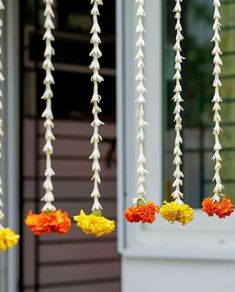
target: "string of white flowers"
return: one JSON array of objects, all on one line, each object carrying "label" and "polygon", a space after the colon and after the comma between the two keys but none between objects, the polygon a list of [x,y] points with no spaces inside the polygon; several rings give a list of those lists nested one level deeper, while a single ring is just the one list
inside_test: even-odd
[{"label": "string of white flowers", "polygon": [[176,135],[175,137],[174,156],[173,164],[175,165],[175,170],[173,174],[175,179],[172,185],[174,189],[172,196],[177,204],[181,204],[183,203],[182,199],[184,195],[180,190],[181,185],[182,187],[183,182],[182,178],[184,177],[183,173],[181,170],[182,159],[181,158],[182,154],[181,147],[183,140],[181,136],[182,124],[181,111],[183,111],[181,104],[183,101],[181,94],[182,89],[181,84],[181,71],[182,69],[181,64],[183,59],[184,59],[181,55],[181,41],[184,39],[181,33],[182,29],[181,22],[181,2],[184,0],[175,0],[176,4],[174,8],[176,23],[175,27],[176,33],[176,40],[175,44],[173,48],[175,52],[175,74],[172,80],[175,80],[175,84],[173,100],[175,103],[174,113],[175,129]]},{"label": "string of white flowers", "polygon": [[99,5],[103,5],[103,0],[91,0],[91,4],[94,4],[91,10],[91,14],[93,18],[93,25],[90,32],[92,36],[90,41],[93,46],[90,55],[93,59],[89,68],[94,71],[91,79],[93,83],[93,93],[91,101],[93,105],[92,111],[93,117],[93,121],[91,124],[94,130],[90,141],[93,146],[93,151],[89,158],[93,160],[92,167],[93,175],[91,180],[94,182],[93,189],[91,195],[94,201],[92,211],[97,210],[102,210],[102,207],[99,201],[100,196],[99,187],[100,182],[101,184],[100,171],[101,169],[99,161],[100,158],[99,143],[103,139],[99,133],[99,127],[104,124],[99,118],[98,114],[102,111],[99,105],[101,98],[98,92],[98,84],[103,81],[103,77],[99,73],[100,68],[99,59],[102,55],[102,54],[99,48],[101,41],[99,34],[101,31],[98,21],[99,11]]},{"label": "string of white flowers", "polygon": [[138,34],[138,38],[136,43],[137,53],[135,59],[137,63],[137,67],[138,71],[136,77],[137,85],[136,89],[137,93],[137,98],[138,108],[137,112],[138,120],[138,133],[137,137],[139,149],[137,163],[138,187],[137,191],[138,199],[144,200],[144,196],[146,195],[145,185],[146,179],[146,175],[148,172],[145,168],[146,159],[144,153],[144,145],[145,133],[144,131],[147,124],[145,120],[144,121],[145,116],[145,112],[144,108],[145,104],[145,97],[146,89],[144,83],[145,79],[144,72],[145,63],[144,65],[144,52],[145,44],[144,35],[145,31],[143,22],[146,15],[144,8],[144,0],[136,0],[137,5],[138,5],[136,14],[137,18],[137,22],[136,33]]},{"label": "string of white flowers", "polygon": [[54,79],[52,75],[52,72],[54,69],[52,62],[52,57],[55,53],[51,43],[54,41],[54,37],[52,34],[52,30],[55,28],[53,22],[54,13],[52,8],[53,0],[44,0],[45,6],[44,14],[45,18],[44,29],[45,27],[45,32],[43,38],[45,42],[46,47],[45,48],[44,55],[45,59],[42,66],[45,71],[45,77],[44,81],[45,89],[44,93],[42,97],[46,102],[46,108],[42,114],[42,117],[45,118],[44,126],[45,128],[45,140],[46,142],[43,148],[46,158],[46,169],[44,174],[46,178],[44,182],[43,186],[45,190],[45,194],[41,200],[45,202],[42,211],[46,211],[48,210],[55,211],[56,209],[52,203],[54,200],[53,190],[52,177],[55,173],[52,168],[51,163],[51,156],[53,152],[52,140],[55,140],[52,130],[54,126],[53,119],[53,115],[51,107],[51,100],[53,96],[51,85],[54,84]]},{"label": "string of white flowers", "polygon": [[213,201],[219,201],[221,196],[223,196],[222,191],[224,187],[222,183],[220,175],[220,171],[222,167],[222,159],[219,152],[223,149],[220,143],[219,136],[222,130],[220,126],[221,119],[220,112],[221,108],[220,103],[222,102],[222,98],[220,96],[220,88],[222,85],[221,80],[220,82],[221,67],[223,64],[220,56],[222,53],[220,47],[220,42],[221,40],[219,32],[221,28],[221,24],[220,22],[221,18],[219,10],[221,6],[220,0],[213,0],[214,10],[214,22],[213,27],[214,35],[211,42],[214,42],[214,47],[212,53],[213,57],[214,68],[213,73],[214,77],[213,86],[215,90],[212,102],[214,103],[213,109],[214,113],[214,117],[213,118],[215,125],[213,130],[213,134],[215,139],[214,150],[214,154],[211,160],[215,160],[215,168],[214,166],[215,173],[213,179],[215,182],[215,187],[213,191],[214,194],[212,198]]},{"label": "string of white flowers", "polygon": [[[3,197],[3,191],[2,178],[0,175],[0,220],[1,222],[4,218],[3,207],[2,195]],[[2,138],[4,134],[3,129],[3,120],[1,116],[0,118],[0,158],[2,158]],[[4,78],[2,70],[3,70],[2,63],[2,53],[1,42],[0,44],[0,80],[1,84],[4,82]],[[1,115],[2,117],[3,103],[2,99],[3,93],[2,95],[2,90],[0,87],[0,105]],[[0,39],[2,36],[2,32],[3,22],[1,18],[0,19]],[[0,0],[0,12],[1,14],[4,9],[4,5],[2,1]],[[2,224],[0,222],[0,228],[3,228]]]}]

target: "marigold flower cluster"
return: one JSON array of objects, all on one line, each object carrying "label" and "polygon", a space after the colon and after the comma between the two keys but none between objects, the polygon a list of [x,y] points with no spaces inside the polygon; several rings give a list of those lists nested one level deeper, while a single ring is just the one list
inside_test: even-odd
[{"label": "marigold flower cluster", "polygon": [[131,222],[136,222],[136,223],[140,222],[145,223],[150,223],[150,224],[154,222],[156,217],[156,213],[159,213],[160,211],[160,207],[154,204],[153,202],[149,201],[147,202],[139,205],[135,206],[134,205],[128,208],[124,213],[124,215],[127,221],[133,223]]},{"label": "marigold flower cluster", "polygon": [[164,201],[163,205],[161,208],[160,213],[163,218],[171,223],[173,223],[177,221],[183,225],[185,225],[193,220],[194,216],[194,211],[189,205],[185,204],[178,204],[175,202],[168,202]]},{"label": "marigold flower cluster", "polygon": [[7,250],[8,248],[12,248],[14,246],[18,243],[19,239],[20,236],[14,232],[14,231],[9,228],[0,228],[0,252]]},{"label": "marigold flower cluster", "polygon": [[85,234],[90,235],[94,235],[98,237],[105,235],[106,235],[113,232],[115,228],[115,223],[113,220],[109,220],[102,216],[101,212],[98,214],[93,213],[88,215],[87,216],[83,210],[81,210],[79,215],[75,216],[74,215],[74,219],[77,223],[77,227],[79,227]]},{"label": "marigold flower cluster", "polygon": [[35,214],[30,211],[27,216],[25,221],[26,225],[28,225],[32,232],[36,235],[40,235],[50,233],[58,233],[62,235],[66,234],[70,229],[71,225],[71,220],[68,216],[67,212],[64,212],[59,209],[55,211],[43,211],[39,214]]},{"label": "marigold flower cluster", "polygon": [[234,209],[234,206],[231,200],[227,198],[223,198],[222,200],[218,201],[213,201],[211,198],[207,197],[209,198],[205,198],[202,203],[202,211],[207,213],[207,215],[211,217],[215,215],[216,215],[220,218],[226,218],[224,217],[229,216],[233,213]]}]

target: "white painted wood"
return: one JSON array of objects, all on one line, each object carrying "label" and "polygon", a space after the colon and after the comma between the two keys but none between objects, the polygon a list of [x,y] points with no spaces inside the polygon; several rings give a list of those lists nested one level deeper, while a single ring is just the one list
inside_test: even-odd
[{"label": "white painted wood", "polygon": [[124,41],[125,43],[124,34],[125,24],[123,23],[124,19],[124,0],[117,0],[116,3],[116,57],[116,70],[118,78],[116,80],[116,111],[118,119],[117,120],[117,158],[118,156],[117,165],[117,175],[118,179],[117,184],[117,194],[118,202],[117,207],[118,219],[117,223],[118,235],[118,251],[123,250],[125,245],[124,222],[123,214],[125,195],[125,182],[124,163],[125,159],[124,154],[124,133],[125,127],[123,122],[124,118],[124,110],[125,112],[124,103],[124,90],[125,86],[124,69]]},{"label": "white painted wood", "polygon": [[[19,170],[19,74],[17,74],[19,71],[19,29],[18,31],[19,23],[19,0],[10,0],[5,2],[6,8],[6,13],[4,29],[5,42],[4,53],[5,62],[4,63],[6,81],[6,85],[4,93],[5,113],[4,122],[6,129],[5,128],[4,153],[5,177],[6,211],[6,225],[7,225],[17,232],[19,227],[18,220],[19,216],[18,215],[19,190],[18,186]],[[17,291],[18,277],[18,246],[13,249],[6,252],[5,287],[3,291],[15,292]]]},{"label": "white painted wood", "polygon": [[[122,33],[122,47],[118,49],[123,50],[122,54],[118,52],[119,73],[118,78],[124,81],[118,85],[123,87],[118,89],[118,139],[119,143],[118,164],[119,206],[119,216],[123,216],[123,210],[129,206],[135,196],[137,182],[136,173],[136,168],[137,146],[136,140],[137,126],[135,96],[135,64],[134,60],[135,56],[135,2],[130,0],[124,1],[118,1],[120,5],[125,13],[117,16],[119,20],[124,24],[124,29]],[[147,18],[146,19],[146,84],[147,88],[146,109],[146,118],[148,125],[146,128],[146,150],[147,168],[149,172],[146,185],[147,193],[147,198],[160,203],[162,199],[162,123],[161,107],[162,101],[161,53],[161,8],[160,1],[152,1],[146,1]],[[131,246],[135,244],[137,234],[140,229],[140,225],[132,224],[127,224],[123,221],[122,230],[124,236],[119,241],[120,250],[127,248],[127,244]],[[119,198],[125,194],[124,200]],[[121,12],[121,8],[117,12]]]},{"label": "white painted wood", "polygon": [[141,292],[145,291],[158,292],[172,292],[170,291],[191,292],[234,292],[235,288],[234,280],[235,266],[234,262],[228,262],[206,261],[205,262],[197,261],[180,260],[176,261],[171,260],[143,259],[141,260],[137,258],[130,259],[123,258],[122,267],[123,268],[122,275],[123,287],[122,292],[130,291]]},{"label": "white painted wood", "polygon": [[[0,291],[4,291],[5,286],[5,258],[4,253],[1,253],[0,258]],[[4,154],[3,152],[2,158],[0,162],[0,166],[1,176],[4,183],[5,178],[4,169],[4,164],[3,162],[4,158]],[[2,36],[0,39],[0,47],[3,48],[3,58],[4,56],[4,40]],[[1,82],[1,90],[3,93],[5,98],[4,82]],[[1,198],[3,201],[4,205],[6,204],[5,200],[5,196],[1,196]],[[1,19],[4,19],[4,17],[2,17],[5,13],[5,11],[1,11]],[[6,30],[5,29],[5,22],[2,34],[4,35]],[[5,117],[3,117],[3,121],[5,125]],[[5,64],[5,60],[3,60],[4,62]],[[2,75],[5,75],[5,71],[4,74]],[[4,70],[6,68],[2,69]],[[2,65],[4,66],[4,64]]]},{"label": "white painted wood", "polygon": [[5,291],[5,256],[2,254],[0,258],[0,291]]},{"label": "white painted wood", "polygon": [[[209,219],[200,210],[196,210],[195,220],[187,226],[172,225],[158,218],[153,225],[142,225],[128,224],[123,221],[120,229],[119,248],[122,255],[122,292],[128,292],[133,291],[138,292],[149,291],[170,292],[168,291],[183,292],[207,291],[212,292],[234,292],[235,288],[232,275],[235,269],[235,234],[234,230],[235,222],[234,216],[225,220]],[[118,130],[119,150],[118,162],[119,170],[118,174],[119,198],[119,217],[125,208],[129,205],[134,194],[136,183],[136,149],[135,136],[136,123],[134,99],[134,54],[135,50],[133,37],[135,21],[134,19],[135,7],[134,1],[128,0],[123,1],[118,0],[118,21],[122,21],[122,27],[119,23],[119,33],[123,34],[122,46],[118,46],[118,59],[119,68],[118,73],[118,80],[126,80],[119,83],[118,94],[118,125],[122,128]],[[147,98],[146,119],[148,123],[146,144],[147,168],[150,172],[147,182],[148,197],[160,204],[163,198],[162,189],[162,118],[161,114],[162,106],[162,13],[160,0],[148,0],[146,4],[146,66]],[[185,135],[194,135],[196,140],[196,132],[185,131]],[[188,149],[194,146],[187,144]],[[216,278],[220,281],[210,281]],[[127,196],[123,197],[126,191]]]},{"label": "white painted wood", "polygon": [[162,138],[163,138],[162,107],[163,100],[162,69],[162,19],[161,0],[148,0],[146,3],[146,25],[145,23],[146,31],[146,50],[145,54],[146,58],[146,86],[147,90],[146,103],[146,118],[148,125],[146,128],[146,154],[147,168],[149,172],[146,185],[147,189],[148,199],[151,199],[160,204],[162,200],[162,194],[163,186],[162,188],[163,168],[162,170],[163,162],[163,151],[162,147],[163,143]]}]

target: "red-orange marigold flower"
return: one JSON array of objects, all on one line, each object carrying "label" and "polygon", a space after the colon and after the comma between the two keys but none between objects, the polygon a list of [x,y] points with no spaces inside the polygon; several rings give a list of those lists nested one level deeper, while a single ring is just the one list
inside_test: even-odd
[{"label": "red-orange marigold flower", "polygon": [[43,211],[39,214],[35,214],[30,211],[27,216],[25,221],[26,225],[28,225],[31,230],[35,235],[39,235],[49,233],[58,233],[61,235],[63,235],[68,232],[71,226],[71,220],[68,216],[67,212],[64,212],[59,209],[59,210],[47,212]]},{"label": "red-orange marigold flower", "polygon": [[218,218],[226,218],[224,217],[229,216],[233,213],[234,209],[234,208],[233,204],[231,200],[227,198],[223,198],[220,202],[216,202],[216,215],[220,217]]},{"label": "red-orange marigold flower", "polygon": [[215,205],[212,200],[211,198],[205,198],[202,203],[202,211],[207,213],[209,217],[210,215],[210,217],[213,216],[214,216],[215,212]]},{"label": "red-orange marigold flower", "polygon": [[133,222],[152,223],[154,222],[156,213],[159,213],[160,209],[160,207],[149,201],[149,202],[146,203],[142,205],[132,206],[127,209],[124,213],[124,215],[127,221],[132,223]]},{"label": "red-orange marigold flower", "polygon": [[226,218],[224,217],[229,216],[233,213],[234,209],[234,206],[231,200],[227,198],[223,198],[221,201],[217,201],[213,202],[214,201],[210,198],[205,198],[202,203],[202,211],[207,213],[209,217],[210,216],[216,215],[220,218]]}]

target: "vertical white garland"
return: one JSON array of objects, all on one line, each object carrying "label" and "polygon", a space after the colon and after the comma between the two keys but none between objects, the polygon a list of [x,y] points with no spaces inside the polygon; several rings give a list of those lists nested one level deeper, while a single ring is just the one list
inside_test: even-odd
[{"label": "vertical white garland", "polygon": [[214,17],[213,15],[214,22],[213,27],[214,35],[211,42],[214,42],[214,47],[212,53],[213,57],[214,68],[213,72],[214,78],[213,86],[215,91],[212,102],[214,103],[213,109],[214,113],[214,117],[213,118],[215,125],[213,130],[213,134],[215,139],[213,160],[215,160],[215,164],[214,171],[215,169],[215,174],[212,181],[215,181],[215,187],[213,191],[214,194],[212,198],[213,201],[220,201],[220,196],[224,196],[221,193],[224,188],[220,176],[220,170],[222,167],[222,159],[220,155],[220,150],[221,152],[222,147],[219,140],[219,136],[221,132],[220,124],[221,120],[220,111],[221,110],[220,103],[222,102],[222,98],[220,96],[220,88],[222,85],[221,80],[220,82],[221,67],[223,64],[220,56],[222,53],[220,47],[220,42],[221,40],[219,32],[221,28],[220,20],[221,20],[219,9],[221,6],[220,0],[213,0],[214,10]]},{"label": "vertical white garland", "polygon": [[91,50],[90,55],[93,59],[89,68],[93,70],[93,74],[91,80],[93,83],[93,95],[91,101],[93,105],[92,112],[94,120],[91,124],[94,130],[90,143],[93,144],[93,151],[89,158],[93,160],[92,167],[93,174],[92,179],[94,183],[93,190],[90,196],[94,199],[94,203],[91,211],[97,210],[101,210],[103,208],[99,202],[100,194],[99,189],[99,185],[101,182],[100,173],[100,169],[101,171],[99,160],[100,159],[99,142],[103,139],[99,133],[99,128],[103,123],[98,116],[101,111],[99,105],[101,98],[98,92],[98,84],[103,81],[103,77],[99,73],[100,68],[99,59],[102,55],[98,45],[102,42],[98,34],[102,31],[98,23],[99,9],[99,5],[103,5],[103,0],[91,0],[92,7],[91,14],[93,18],[93,25],[90,32],[92,36],[90,41],[93,45],[93,49]]},{"label": "vertical white garland", "polygon": [[144,130],[147,124],[145,120],[144,121],[145,115],[144,109],[145,103],[145,97],[146,89],[144,83],[145,79],[144,72],[145,63],[144,65],[144,52],[145,44],[144,35],[145,31],[143,21],[145,16],[144,5],[144,0],[136,0],[137,5],[138,5],[136,14],[137,18],[137,22],[136,33],[138,34],[138,38],[136,43],[137,53],[135,59],[137,63],[137,67],[138,71],[136,77],[137,85],[136,89],[137,93],[138,113],[137,111],[138,121],[138,133],[137,137],[139,149],[137,164],[138,183],[138,187],[137,191],[138,199],[143,199],[146,194],[145,185],[146,179],[146,175],[148,172],[145,168],[146,159],[144,153],[144,141],[145,135]]},{"label": "vertical white garland", "polygon": [[51,100],[53,96],[51,85],[54,84],[54,79],[52,75],[52,72],[54,69],[51,59],[55,52],[52,46],[51,42],[54,41],[54,37],[52,34],[52,30],[55,28],[53,22],[54,13],[52,8],[53,0],[44,0],[45,6],[44,14],[45,18],[44,29],[45,27],[45,32],[43,38],[45,42],[46,46],[44,53],[45,59],[43,63],[43,68],[46,74],[44,81],[45,89],[42,99],[46,100],[46,108],[41,116],[46,119],[44,123],[45,131],[45,140],[46,142],[43,148],[46,158],[46,169],[44,174],[46,178],[44,182],[43,186],[45,190],[45,194],[41,200],[45,202],[45,204],[42,209],[43,211],[50,210],[54,211],[56,209],[52,202],[54,201],[53,188],[52,180],[51,179],[53,175],[55,175],[51,165],[51,156],[53,152],[52,140],[56,140],[52,132],[52,128],[54,127],[52,110],[51,107]]},{"label": "vertical white garland", "polygon": [[[2,157],[2,138],[4,134],[3,131],[3,124],[2,115],[3,105],[2,96],[3,96],[1,88],[0,89],[0,108],[1,112],[0,123],[0,160]],[[3,204],[2,198],[3,194],[2,178],[0,174],[0,222],[4,219],[4,214],[2,210],[1,209],[2,208],[4,207]],[[2,70],[3,70],[2,65],[2,53],[1,42],[0,45],[0,81],[2,85],[4,81],[4,78]],[[0,35],[0,39],[2,36],[2,31],[3,23],[2,19],[0,18]],[[2,14],[3,9],[4,11],[4,6],[2,1],[0,0],[0,13]],[[0,228],[3,228],[2,224],[0,223]],[[3,15],[0,15],[0,16],[1,17]]]},{"label": "vertical white garland", "polygon": [[175,129],[176,134],[175,138],[174,155],[174,159],[173,163],[175,166],[175,170],[173,174],[174,178],[173,186],[174,190],[172,196],[175,200],[176,203],[181,204],[183,203],[182,199],[184,195],[180,190],[181,185],[182,187],[183,182],[182,178],[184,177],[183,173],[181,170],[182,159],[181,158],[182,154],[181,149],[181,145],[183,141],[181,136],[182,124],[181,111],[183,111],[181,104],[183,101],[181,94],[182,89],[181,84],[181,71],[182,69],[181,64],[183,59],[184,59],[181,55],[181,41],[184,39],[181,33],[182,29],[181,22],[181,2],[184,0],[175,0],[176,4],[174,8],[176,23],[175,27],[176,33],[176,41],[174,46],[175,56],[175,74],[172,80],[175,80],[175,84],[173,100],[175,103],[174,113]]}]

